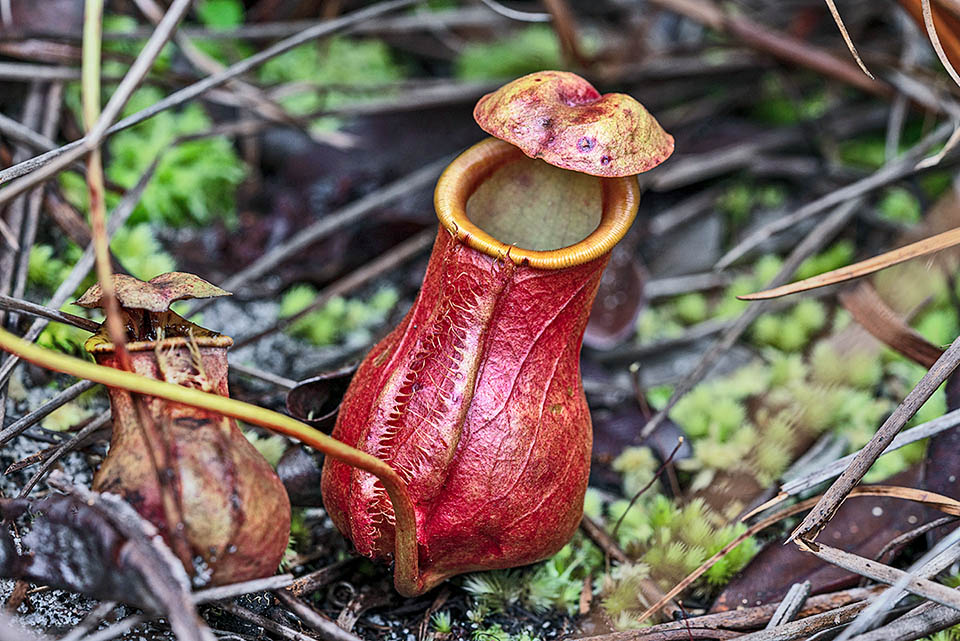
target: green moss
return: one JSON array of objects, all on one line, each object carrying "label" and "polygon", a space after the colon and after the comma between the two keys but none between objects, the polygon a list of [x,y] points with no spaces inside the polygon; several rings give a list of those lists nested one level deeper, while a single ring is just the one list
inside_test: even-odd
[{"label": "green moss", "polygon": [[447,635],[452,633],[452,616],[449,610],[443,610],[433,614],[431,618],[431,624],[435,632],[441,635]]},{"label": "green moss", "polygon": [[543,69],[564,69],[565,65],[562,59],[560,46],[553,29],[544,25],[533,25],[514,32],[496,41],[487,43],[475,42],[468,43],[460,52],[455,62],[455,73],[458,78],[469,80],[478,80],[512,78],[520,76]]},{"label": "green moss", "polygon": [[902,187],[889,187],[884,192],[878,204],[878,212],[883,219],[902,224],[915,224],[921,221],[921,206],[919,200],[909,191]]},{"label": "green moss", "polygon": [[604,561],[603,554],[596,546],[578,534],[574,539],[553,556],[541,563],[523,568],[472,573],[461,578],[462,588],[470,595],[474,612],[480,613],[478,617],[481,623],[486,613],[501,613],[516,605],[538,612],[557,610],[570,614],[575,613],[578,607],[585,577],[602,573]]},{"label": "green moss", "polygon": [[[623,485],[625,496],[632,498],[653,479],[660,465],[650,448],[643,446],[637,447],[627,447],[622,452],[612,463],[612,468],[623,476]],[[656,494],[659,490],[659,481],[653,483],[647,491]]]},{"label": "green moss", "polygon": [[162,246],[156,238],[149,224],[144,223],[130,227],[124,227],[117,231],[110,244],[113,253],[124,267],[134,276],[142,280],[148,280],[160,274],[176,270],[176,264],[173,258],[163,250]]},{"label": "green moss", "polygon": [[[311,312],[295,322],[287,331],[294,335],[305,339],[316,345],[327,345],[338,341],[351,332],[363,331],[384,321],[389,312],[399,299],[394,288],[385,287],[377,291],[367,302],[355,299],[332,298],[322,309]],[[280,318],[287,318],[296,314],[308,307],[316,299],[317,291],[308,285],[296,285],[286,292],[281,301],[279,314]]]},{"label": "green moss", "polygon": [[794,99],[785,89],[779,75],[770,73],[763,77],[760,98],[754,102],[750,114],[755,118],[769,124],[786,125],[821,117],[829,107],[827,91],[820,81],[814,89],[805,89],[803,99]]},{"label": "green moss", "polygon": [[243,24],[245,12],[243,5],[239,0],[200,0],[196,5],[195,11],[203,24],[211,29],[220,30],[228,30]]},{"label": "green moss", "polygon": [[707,300],[705,296],[699,293],[690,293],[677,297],[673,302],[676,314],[683,323],[690,325],[706,320],[709,314],[709,308]]},{"label": "green moss", "polygon": [[610,576],[611,585],[604,590],[604,595],[601,601],[601,605],[620,630],[632,627],[639,627],[638,615],[650,605],[642,597],[642,584],[650,575],[648,566],[642,563],[621,564],[613,569]]},{"label": "green moss", "polygon": [[[213,123],[198,103],[192,103],[177,111],[164,111],[142,123],[111,137],[109,143],[109,161],[104,172],[110,180],[127,189],[132,188],[157,156],[163,154],[158,166],[130,220],[134,224],[148,220],[176,226],[206,224],[217,218],[232,220],[235,213],[234,193],[247,172],[227,137],[217,136],[171,145],[180,136],[209,130]],[[136,91],[123,112],[128,115],[152,105],[163,96],[159,90],[147,86]],[[75,205],[86,208],[85,191],[81,202],[73,199]],[[112,207],[118,199],[110,195],[107,202]]]},{"label": "green moss", "polygon": [[805,279],[849,264],[854,259],[855,251],[853,243],[847,240],[842,240],[835,243],[825,251],[810,257],[803,261],[794,275],[795,279]]},{"label": "green moss", "polygon": [[[382,99],[385,93],[383,85],[399,81],[405,77],[405,69],[395,58],[389,47],[382,40],[335,36],[319,43],[308,43],[295,48],[265,63],[258,72],[261,82],[268,84],[305,83],[309,87],[280,99],[281,103],[292,113],[301,115],[363,101]],[[318,130],[330,130],[339,127],[340,120],[333,118],[314,119],[312,127]]]}]

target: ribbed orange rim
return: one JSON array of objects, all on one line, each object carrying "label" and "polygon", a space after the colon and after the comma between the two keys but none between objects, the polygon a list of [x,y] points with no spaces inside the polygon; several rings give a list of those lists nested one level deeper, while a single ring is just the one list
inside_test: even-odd
[{"label": "ribbed orange rim", "polygon": [[589,236],[577,243],[561,249],[545,251],[528,250],[501,242],[472,223],[466,215],[466,203],[480,183],[492,174],[494,170],[504,163],[524,156],[521,150],[499,139],[489,138],[467,149],[448,166],[440,177],[435,190],[434,203],[440,223],[465,244],[494,258],[509,258],[516,264],[526,264],[539,269],[561,269],[589,262],[609,252],[626,233],[635,218],[639,202],[639,187],[635,177],[613,178],[599,178],[603,191],[603,210],[600,224]]}]

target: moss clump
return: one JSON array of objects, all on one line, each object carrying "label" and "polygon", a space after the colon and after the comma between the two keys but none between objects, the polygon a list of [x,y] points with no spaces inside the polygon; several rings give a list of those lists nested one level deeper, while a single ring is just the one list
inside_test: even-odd
[{"label": "moss clump", "polygon": [[[323,308],[309,313],[288,328],[288,332],[319,346],[335,343],[349,334],[359,332],[364,335],[357,337],[365,341],[369,339],[369,328],[382,323],[398,301],[396,290],[390,287],[384,287],[379,290],[366,302],[356,299],[332,298]],[[280,318],[289,318],[310,306],[316,298],[318,292],[309,285],[296,285],[286,292],[281,301],[279,314]]]},{"label": "moss clump", "polygon": [[470,80],[498,79],[519,77],[543,69],[564,69],[559,43],[553,30],[549,26],[535,25],[522,29],[494,42],[484,43],[475,42],[467,44],[459,54],[455,63],[455,73],[458,78]]}]

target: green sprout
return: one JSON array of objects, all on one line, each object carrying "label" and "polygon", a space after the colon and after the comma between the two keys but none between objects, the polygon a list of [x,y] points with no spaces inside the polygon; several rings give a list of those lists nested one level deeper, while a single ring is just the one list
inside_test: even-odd
[{"label": "green sprout", "polygon": [[434,613],[431,618],[431,624],[436,632],[441,635],[448,635],[452,633],[452,616],[449,610],[445,610]]}]

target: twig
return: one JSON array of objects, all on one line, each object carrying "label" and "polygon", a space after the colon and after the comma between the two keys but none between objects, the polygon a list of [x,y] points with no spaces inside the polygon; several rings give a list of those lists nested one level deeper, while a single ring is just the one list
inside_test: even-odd
[{"label": "twig", "polygon": [[[586,637],[583,641],[642,641],[646,639],[656,639],[659,632],[683,631],[687,629],[737,631],[748,630],[763,625],[775,612],[783,601],[687,618],[681,621],[670,621],[639,630],[618,632],[590,637]],[[865,599],[877,593],[880,587],[856,588],[810,597],[797,615],[802,618],[833,611],[839,608]]]},{"label": "twig", "polygon": [[286,590],[278,590],[274,593],[280,601],[307,625],[321,634],[324,638],[336,641],[359,641],[360,637],[339,627],[336,622],[323,615]]},{"label": "twig", "polygon": [[684,443],[684,439],[682,436],[677,439],[677,443],[669,455],[663,462],[649,480],[640,490],[636,492],[619,518],[611,532],[611,537],[615,538],[620,527],[626,515],[636,502],[658,479],[663,472],[672,461],[674,457]]},{"label": "twig", "polygon": [[79,641],[87,632],[101,624],[106,616],[117,606],[117,602],[113,601],[106,601],[100,603],[87,614],[82,621],[78,624],[68,633],[59,639],[59,641]]},{"label": "twig", "polygon": [[823,496],[815,508],[806,515],[801,523],[791,534],[789,540],[795,540],[799,538],[813,539],[835,513],[841,503],[892,441],[897,433],[954,370],[960,361],[960,338],[957,338],[882,425],[871,439]]},{"label": "twig", "polygon": [[772,616],[765,628],[768,630],[792,621],[803,606],[811,592],[811,584],[808,580],[801,583],[796,583],[792,585]]},{"label": "twig", "polygon": [[915,608],[906,614],[887,625],[870,632],[854,637],[853,641],[911,641],[934,634],[939,631],[960,623],[960,612],[948,607],[937,605],[927,602]]},{"label": "twig", "polygon": [[[304,634],[253,612],[241,606],[231,603],[226,603],[220,602],[218,607],[236,616],[251,622],[261,627],[265,630],[277,635],[289,641],[316,641],[313,637]],[[358,641],[358,637],[352,637],[350,641]]]},{"label": "twig", "polygon": [[[0,190],[0,204],[48,179],[73,162],[88,153],[98,149],[110,126],[150,68],[180,20],[191,4],[191,0],[174,0],[163,19],[144,46],[106,105],[94,122],[88,124],[89,129],[85,137],[71,144],[16,165],[8,170],[29,165],[29,175],[15,180]],[[0,175],[0,184],[11,177]],[[99,88],[99,68],[98,64],[96,77]],[[39,162],[44,157],[48,158],[49,162]],[[99,35],[96,42],[99,51]]]},{"label": "twig", "polygon": [[124,634],[138,625],[148,620],[144,615],[133,615],[117,623],[83,638],[82,641],[108,641]]},{"label": "twig", "polygon": [[953,129],[952,123],[943,123],[909,151],[869,176],[830,193],[802,207],[793,213],[777,219],[757,229],[725,254],[717,263],[716,270],[725,269],[771,236],[829,208],[856,197],[862,196],[876,189],[887,185],[908,175],[915,173],[916,163],[930,148],[947,138]]},{"label": "twig", "polygon": [[857,67],[829,53],[785,32],[774,30],[740,15],[731,15],[725,12],[714,3],[706,0],[654,0],[656,4],[679,13],[719,31],[726,31],[740,39],[749,46],[769,54],[777,58],[809,68],[869,93],[886,97],[892,93],[888,84],[865,77]]},{"label": "twig", "polygon": [[[960,538],[960,529],[955,529],[919,558],[894,584],[874,599],[867,609],[862,612],[849,628],[843,631],[836,641],[848,641],[851,637],[870,630],[879,618],[885,614],[894,604],[905,596],[910,584],[916,580],[923,580],[932,578],[952,565],[960,554],[960,549],[956,545]],[[960,597],[960,593],[950,590],[955,595]]]},{"label": "twig", "polygon": [[937,528],[957,521],[959,517],[953,516],[945,516],[925,523],[894,538],[887,542],[884,546],[873,558],[876,560],[881,560],[892,551],[910,542],[932,530]]},{"label": "twig", "polygon": [[33,488],[62,456],[76,447],[86,438],[109,423],[111,419],[111,412],[107,411],[102,413],[69,439],[65,441],[53,451],[20,491],[19,497],[22,498],[28,495]]},{"label": "twig", "polygon": [[822,560],[870,579],[895,586],[902,578],[908,578],[904,587],[909,592],[960,611],[960,593],[944,585],[920,578],[909,578],[906,572],[872,560],[829,546],[812,541],[807,543],[810,552]]},{"label": "twig", "polygon": [[671,297],[691,292],[720,288],[730,284],[733,279],[732,274],[712,272],[707,272],[680,276],[666,277],[648,280],[643,287],[643,296],[649,300]]},{"label": "twig", "polygon": [[[210,76],[179,90],[150,106],[121,120],[104,131],[103,135],[108,136],[140,123],[165,110],[182,104],[251,70],[270,59],[306,42],[350,27],[376,16],[414,4],[420,0],[389,0],[345,15],[333,20],[324,21],[228,67],[221,72]],[[0,190],[0,203],[52,175],[66,164],[63,159],[75,160],[100,142],[88,136],[14,166],[0,172],[0,183],[29,174],[29,184],[15,182]],[[165,25],[174,8],[184,4],[189,6],[190,0],[176,0],[179,4],[171,6],[161,26]],[[168,35],[159,27],[153,34]],[[146,45],[137,60],[147,51]],[[134,71],[133,66],[125,79]],[[52,164],[56,169],[50,170]]]},{"label": "twig", "polygon": [[[722,337],[710,347],[690,373],[679,383],[668,401],[641,430],[640,438],[646,438],[657,428],[681,397],[695,386],[709,370],[718,358],[731,347],[747,329],[766,309],[762,304],[749,306],[724,333]],[[853,215],[862,202],[860,198],[853,198],[836,207],[832,213],[814,227],[801,243],[797,245],[787,258],[771,282],[773,286],[787,281],[805,259],[826,244],[846,223]]]},{"label": "twig", "polygon": [[99,329],[100,324],[89,319],[17,298],[0,295],[0,309],[25,313],[34,316],[70,325],[91,332],[95,332]]},{"label": "twig", "polygon": [[201,604],[263,591],[276,590],[287,587],[296,580],[289,573],[226,585],[201,590],[191,593],[194,604]]},{"label": "twig", "polygon": [[67,388],[32,412],[12,423],[0,432],[0,445],[4,444],[59,408],[75,399],[93,387],[97,384],[90,381],[81,380]]},{"label": "twig", "polygon": [[792,641],[800,639],[808,639],[813,635],[819,632],[840,626],[854,619],[866,606],[865,601],[849,605],[827,612],[780,625],[774,628],[760,631],[738,637],[738,641]]},{"label": "twig", "polygon": [[[21,236],[24,245],[18,256],[11,295],[16,298],[21,298],[26,288],[29,266],[29,260],[39,226],[39,216],[42,203],[43,191],[38,188],[31,192],[28,197],[26,217],[24,221]],[[60,82],[51,84],[48,90],[47,95],[44,120],[41,127],[41,134],[49,139],[55,134],[60,118],[60,113],[63,97],[63,86]],[[16,322],[17,315],[11,315],[10,322],[12,327]]]},{"label": "twig", "polygon": [[271,373],[249,365],[230,362],[230,368],[233,373],[237,373],[262,380],[281,388],[289,390],[297,385],[297,381]]}]

